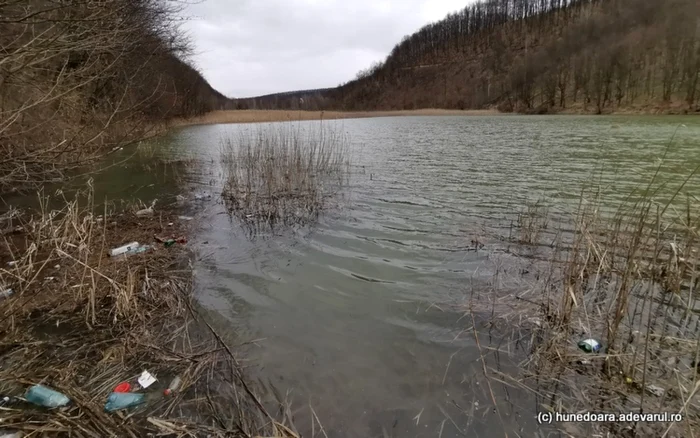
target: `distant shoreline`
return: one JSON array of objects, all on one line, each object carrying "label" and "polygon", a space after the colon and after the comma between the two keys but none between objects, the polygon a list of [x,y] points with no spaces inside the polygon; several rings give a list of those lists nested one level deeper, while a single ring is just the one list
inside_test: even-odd
[{"label": "distant shoreline", "polygon": [[253,123],[306,120],[326,120],[361,118],[411,116],[474,116],[497,115],[507,115],[497,110],[457,110],[435,109],[419,109],[417,110],[369,111],[311,111],[289,110],[236,110],[214,111],[198,117],[174,120],[169,125],[173,127],[193,125],[236,123]]},{"label": "distant shoreline", "polygon": [[[185,119],[176,119],[168,122],[168,128],[195,125],[221,124],[256,123],[309,120],[329,120],[363,118],[387,117],[422,116],[494,116],[525,115],[520,113],[501,112],[495,109],[477,110],[422,109],[421,109],[415,110],[365,111],[312,111],[290,110],[225,110],[213,111],[201,116]],[[618,115],[681,115],[673,113],[628,109],[602,114],[603,116]],[[553,113],[549,115],[595,115],[573,108],[568,110]]]}]

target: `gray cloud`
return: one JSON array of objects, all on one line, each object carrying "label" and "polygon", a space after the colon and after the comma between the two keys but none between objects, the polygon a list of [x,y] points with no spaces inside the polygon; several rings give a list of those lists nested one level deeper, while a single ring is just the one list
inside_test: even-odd
[{"label": "gray cloud", "polygon": [[196,53],[192,60],[215,88],[231,97],[244,97],[298,89],[332,87],[353,78],[358,71],[385,57],[396,43],[405,35],[428,23],[466,6],[468,0],[216,0],[207,1],[188,6],[186,14],[192,17],[184,26],[194,42]]}]

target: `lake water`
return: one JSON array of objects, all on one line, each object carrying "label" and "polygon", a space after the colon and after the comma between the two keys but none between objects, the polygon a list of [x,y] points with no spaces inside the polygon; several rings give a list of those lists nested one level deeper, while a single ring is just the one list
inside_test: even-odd
[{"label": "lake water", "polygon": [[[290,400],[298,427],[307,436],[323,436],[317,423],[311,426],[312,408],[329,437],[478,437],[536,436],[537,400],[525,391],[483,377],[482,353],[490,372],[514,373],[522,355],[511,340],[481,326],[489,316],[477,311],[472,315],[460,304],[493,287],[494,261],[501,249],[490,233],[508,233],[508,222],[529,202],[544,198],[554,212],[564,215],[576,208],[582,186],[595,177],[611,201],[623,199],[632,188],[647,181],[665,154],[660,178],[676,186],[700,164],[700,119],[691,117],[462,116],[379,118],[324,122],[348,133],[354,172],[340,208],[328,212],[315,226],[251,239],[216,200],[191,206],[197,219],[192,245],[196,250],[196,298],[217,327],[237,343],[265,338],[244,348],[250,374],[260,379],[270,400],[275,390]],[[169,154],[194,154],[205,165],[183,176],[195,190],[221,191],[221,173],[218,164],[220,139],[251,127],[244,125],[191,126],[173,132],[159,142]],[[108,171],[109,185],[101,185],[99,196],[154,198],[174,195],[176,190],[156,173],[129,166]],[[700,183],[695,177],[682,192],[700,197]],[[472,321],[478,323],[481,348],[475,343]],[[472,239],[487,245],[474,252]],[[303,128],[320,122],[299,122]]]},{"label": "lake water", "polygon": [[[448,304],[466,302],[473,291],[490,289],[494,273],[493,260],[497,245],[489,245],[484,229],[497,230],[528,202],[543,198],[558,212],[574,211],[582,186],[595,177],[611,200],[623,199],[632,188],[646,182],[666,150],[661,178],[679,184],[700,162],[700,122],[697,118],[607,117],[413,117],[364,119],[324,122],[348,133],[354,172],[344,206],[322,217],[316,227],[251,240],[225,213],[222,204],[207,203],[198,214],[197,298],[222,329],[232,331],[242,340],[265,338],[246,351],[256,376],[283,395],[288,393],[299,429],[310,432],[311,407],[330,437],[504,436],[504,430],[534,436],[536,402],[528,393],[491,381],[499,412],[495,412],[471,327],[472,316]],[[220,139],[251,127],[243,125],[193,126],[173,133],[168,139],[177,150],[192,151],[218,161]],[[215,163],[191,180],[216,193],[221,174]],[[487,356],[487,367],[512,372],[520,355],[510,345],[513,355]],[[482,348],[507,348],[498,335],[482,334]],[[472,239],[488,242],[480,251],[470,251]],[[697,178],[684,191],[700,195]],[[320,122],[301,122],[302,129]]]}]

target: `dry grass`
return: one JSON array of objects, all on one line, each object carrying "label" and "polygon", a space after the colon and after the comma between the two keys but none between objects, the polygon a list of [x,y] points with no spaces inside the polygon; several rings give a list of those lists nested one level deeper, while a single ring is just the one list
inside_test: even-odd
[{"label": "dry grass", "polygon": [[[515,270],[517,279],[507,287],[495,287],[491,301],[501,303],[505,313],[494,312],[493,319],[519,326],[518,334],[529,333],[529,351],[523,366],[524,374],[511,382],[533,392],[539,400],[538,409],[565,412],[667,412],[684,414],[681,423],[625,423],[580,425],[579,434],[612,432],[616,436],[646,436],[693,437],[700,426],[700,401],[696,398],[700,384],[697,365],[700,361],[700,307],[698,301],[700,250],[700,201],[695,197],[684,193],[689,182],[697,176],[695,171],[678,187],[670,187],[660,179],[658,170],[647,185],[640,187],[612,211],[598,190],[584,190],[572,221],[556,230],[548,229],[538,206],[536,214],[521,215],[520,241],[538,245],[538,254],[530,254],[527,270]],[[577,341],[591,337],[601,340],[605,350],[599,354],[586,354],[576,348]]]},{"label": "dry grass", "polygon": [[[154,217],[138,218],[131,213],[113,214],[106,210],[100,218],[94,215],[90,191],[65,201],[64,209],[50,211],[45,208],[31,216],[15,216],[1,247],[0,284],[14,289],[13,295],[0,301],[0,395],[21,396],[29,385],[43,383],[68,395],[73,402],[67,409],[47,410],[23,403],[2,407],[3,428],[22,431],[33,437],[56,436],[96,437],[116,436],[139,437],[151,435],[170,436],[250,437],[259,435],[282,437],[297,436],[291,428],[272,419],[243,375],[241,367],[229,346],[197,313],[191,299],[191,274],[184,247],[178,245],[168,248],[156,245],[154,251],[117,258],[106,257],[107,249],[131,241],[151,244],[156,236],[182,235],[187,231],[174,214],[156,210]],[[148,403],[133,412],[104,413],[103,408],[107,396],[119,381],[132,380],[145,368],[159,378],[146,392]],[[183,386],[174,397],[161,397],[163,389],[174,375],[182,376]]]},{"label": "dry grass", "polygon": [[451,116],[460,115],[464,116],[477,115],[490,115],[501,114],[495,110],[456,110],[434,109],[420,109],[418,110],[374,111],[354,111],[350,112],[332,111],[303,111],[281,110],[242,110],[214,111],[199,117],[176,120],[172,122],[172,126],[182,126],[206,124],[246,123],[309,120],[322,120],[379,117],[414,116]]},{"label": "dry grass", "polygon": [[237,138],[227,138],[222,141],[221,160],[224,170],[224,186],[222,194],[229,212],[245,223],[254,224],[263,224],[268,226],[302,224],[315,220],[323,209],[327,207],[329,199],[340,191],[347,182],[350,166],[346,139],[341,132],[321,124],[318,128],[303,129],[298,125],[289,123],[241,132]]}]

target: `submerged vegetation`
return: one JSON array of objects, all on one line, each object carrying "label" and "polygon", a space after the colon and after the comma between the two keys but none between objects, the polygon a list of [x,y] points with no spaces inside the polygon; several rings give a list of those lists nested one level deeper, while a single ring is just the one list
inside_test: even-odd
[{"label": "submerged vegetation", "polygon": [[329,201],[346,185],[350,167],[347,140],[341,131],[327,124],[303,128],[290,122],[277,125],[266,125],[250,131],[240,131],[237,137],[227,137],[222,140],[221,158],[224,174],[224,184],[222,195],[229,212],[245,223],[269,226],[303,224],[311,222],[329,205]]},{"label": "submerged vegetation", "polygon": [[[522,275],[509,300],[518,317],[514,319],[507,314],[495,315],[495,319],[523,324],[530,333],[530,348],[520,378],[507,377],[507,381],[533,392],[539,399],[538,409],[562,412],[601,412],[678,413],[683,415],[683,421],[676,423],[637,422],[578,425],[577,427],[604,428],[618,436],[690,436],[700,425],[700,404],[697,397],[700,386],[700,308],[698,304],[700,253],[700,202],[690,193],[685,193],[687,183],[697,177],[696,170],[675,188],[659,180],[659,169],[647,185],[640,187],[612,209],[598,189],[584,190],[572,221],[552,226],[552,222],[543,220],[541,201],[529,210],[537,220],[523,220],[519,222],[522,241],[539,244],[530,268],[530,275]],[[599,354],[584,353],[577,348],[577,342],[589,338],[599,340],[604,347]]]}]

